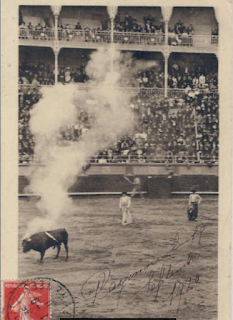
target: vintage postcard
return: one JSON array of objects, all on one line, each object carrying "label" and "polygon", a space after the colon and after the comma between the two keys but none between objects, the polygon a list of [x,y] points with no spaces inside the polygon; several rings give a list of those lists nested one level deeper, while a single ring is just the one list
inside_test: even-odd
[{"label": "vintage postcard", "polygon": [[230,320],[231,198],[232,100],[232,5],[230,1],[162,1],[148,0],[106,1],[4,0],[2,6],[2,97],[1,120],[1,233],[1,264],[2,276],[1,315],[3,320],[56,320],[64,318],[144,318],[190,320]]}]

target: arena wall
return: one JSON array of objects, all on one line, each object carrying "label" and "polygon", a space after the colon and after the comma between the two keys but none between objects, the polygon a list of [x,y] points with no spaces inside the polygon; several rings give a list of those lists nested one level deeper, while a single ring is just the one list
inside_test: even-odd
[{"label": "arena wall", "polygon": [[[123,164],[95,165],[95,164],[90,167],[86,173],[78,177],[76,183],[67,191],[70,193],[80,193],[84,192],[91,193],[105,192],[112,193],[126,191],[131,191],[132,185],[124,179],[124,176],[128,177],[132,182],[133,174],[140,176],[142,183],[142,190],[147,192],[148,196],[155,198],[169,198],[175,192],[189,192],[192,187],[194,187],[200,192],[212,192],[214,193],[218,191],[218,166],[216,165],[209,166],[205,165],[191,165],[189,166],[182,164],[171,165],[167,166],[163,164],[147,165],[127,165]],[[19,165],[19,194],[22,195],[28,193],[29,176],[32,166],[26,165]]]}]

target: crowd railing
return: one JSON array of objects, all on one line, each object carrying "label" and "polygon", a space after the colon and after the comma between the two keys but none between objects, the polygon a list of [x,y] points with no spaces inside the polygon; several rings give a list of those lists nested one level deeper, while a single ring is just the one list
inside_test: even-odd
[{"label": "crowd railing", "polygon": [[219,40],[219,36],[217,35],[212,35],[211,38],[211,44],[214,45],[218,45]]},{"label": "crowd railing", "polygon": [[37,40],[44,41],[48,40],[50,41],[55,39],[55,36],[54,29],[38,30],[32,30],[28,28],[20,28],[19,31],[19,39]]},{"label": "crowd railing", "polygon": [[[110,31],[109,31],[87,30],[64,29],[57,32],[59,36],[58,35],[59,40],[66,41],[90,42],[95,43],[111,43],[111,35]],[[114,43],[127,44],[131,44],[154,45],[160,45],[164,44],[165,35],[160,33],[161,34],[151,33],[129,32],[120,32],[114,31],[113,37]]]},{"label": "crowd railing", "polygon": [[193,35],[175,35],[177,34],[171,35],[172,34],[168,35],[168,44],[172,46],[193,46]]},{"label": "crowd railing", "polygon": [[[218,164],[218,157],[214,156],[189,156],[185,158],[182,158],[177,155],[173,155],[172,157],[168,158],[159,155],[141,156],[126,155],[112,154],[111,156],[97,157],[93,157],[88,159],[90,164],[100,165],[119,164],[140,164],[144,165],[163,164],[169,167],[171,165],[183,164],[188,166],[191,164]],[[45,163],[33,155],[19,155],[19,164],[23,165],[28,164],[42,164]]]},{"label": "crowd railing", "polygon": [[111,39],[110,33],[106,31],[84,30],[68,29],[58,30],[58,39],[61,41],[83,42],[92,42],[97,43],[106,42],[110,42],[110,37]]},{"label": "crowd railing", "polygon": [[[84,30],[78,30],[69,28],[67,29],[58,30],[58,40],[63,41],[81,42],[104,43],[111,43],[111,31],[100,31],[92,29]],[[129,32],[118,32],[114,31],[114,43],[127,44],[155,45],[163,45],[165,40],[165,35],[162,33],[151,33]],[[32,30],[28,28],[19,28],[19,39],[40,40],[54,40],[55,38],[54,29],[44,30]]]},{"label": "crowd railing", "polygon": [[[68,28],[66,29],[58,29],[58,40],[61,41],[83,42],[94,43],[111,43],[111,31],[102,31],[91,29],[77,30],[73,28]],[[165,45],[165,33],[154,33],[132,32],[124,32],[114,31],[114,43],[122,44],[155,45]],[[168,33],[168,44],[172,46],[205,46],[218,45],[218,35],[191,35],[183,34],[179,35]],[[19,39],[38,40],[44,41],[49,40],[55,40],[55,33],[54,29],[38,30],[29,29],[28,27],[19,27]]]},{"label": "crowd railing", "polygon": [[[121,90],[122,90],[136,94],[143,93],[148,97],[149,96],[156,96],[160,98],[164,97],[165,92],[165,88],[143,87],[130,87],[122,85],[122,86],[117,87]],[[37,89],[41,87],[52,87],[55,85],[40,85],[24,84],[20,84],[18,85],[19,89],[19,94],[25,94],[33,90],[33,89]],[[178,99],[183,98],[186,94],[185,89],[175,89],[169,88],[168,91],[168,98],[174,99]],[[84,83],[82,83],[76,82],[77,86],[79,90],[88,90],[93,88],[95,87]],[[195,92],[212,94],[212,95],[216,94],[217,95],[218,94],[218,90],[210,91],[207,87],[206,89],[202,89],[194,90]]]},{"label": "crowd railing", "polygon": [[161,33],[150,33],[130,32],[114,32],[114,41],[115,43],[126,44],[131,44],[150,45],[164,45],[165,41],[165,34]]},{"label": "crowd railing", "polygon": [[218,45],[218,36],[208,35],[177,35],[175,34],[171,35],[171,33],[168,37],[168,41],[169,45],[174,46],[179,46],[204,47],[214,45]]}]

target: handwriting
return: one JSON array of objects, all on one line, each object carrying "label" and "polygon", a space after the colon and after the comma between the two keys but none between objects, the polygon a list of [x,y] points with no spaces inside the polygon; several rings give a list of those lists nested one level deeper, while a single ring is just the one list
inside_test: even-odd
[{"label": "handwriting", "polygon": [[180,311],[180,307],[182,296],[184,296],[189,291],[194,289],[192,288],[194,288],[192,284],[194,283],[198,283],[199,281],[199,275],[195,275],[197,276],[193,279],[194,278],[190,277],[183,282],[178,280],[175,281],[171,292],[169,295],[168,300],[170,300],[170,305],[172,305],[174,299],[177,298],[178,302],[177,304],[177,308],[176,312],[178,313]]},{"label": "handwriting", "polygon": [[[194,262],[200,258],[200,252],[189,252],[185,261],[180,261],[174,264],[163,265],[159,270],[153,270],[149,271],[148,269],[155,266],[160,262],[162,262],[167,258],[171,257],[172,254],[187,243],[198,239],[198,246],[202,247],[202,242],[201,242],[206,225],[200,223],[194,230],[190,237],[184,241],[181,241],[179,233],[176,233],[174,237],[170,239],[171,249],[163,255],[159,257],[155,257],[153,260],[134,272],[122,277],[118,280],[113,281],[111,271],[109,268],[105,268],[96,272],[87,279],[83,284],[81,288],[81,294],[84,299],[92,302],[93,306],[95,304],[97,299],[100,300],[105,298],[109,294],[113,292],[117,293],[117,305],[118,305],[123,291],[128,283],[139,276],[141,274],[148,273],[148,281],[140,289],[145,291],[147,297],[153,296],[153,302],[159,302],[159,294],[166,286],[167,280],[175,276],[181,276],[184,272],[188,265]],[[174,299],[178,300],[177,312],[179,312],[180,305],[182,296],[192,290],[193,290],[193,283],[198,283],[199,279],[199,275],[197,274],[194,279],[189,277],[184,282],[177,280],[173,283],[172,288],[168,293],[168,299],[172,305]]]},{"label": "handwriting", "polygon": [[146,290],[146,295],[149,296],[153,295],[154,299],[153,301],[156,302],[158,302],[158,298],[159,292],[164,283],[163,276],[165,268],[164,265],[163,265],[160,270],[158,281],[158,283],[156,283],[155,284],[154,279],[156,272],[152,270],[149,274],[149,280],[147,284],[142,288],[145,288]]},{"label": "handwriting", "polygon": [[[110,291],[111,293],[111,284],[108,292],[102,293],[103,290],[104,291],[106,285],[110,277],[111,273],[110,269],[106,268],[102,270],[97,272],[91,276],[91,277],[86,280],[81,289],[81,293],[82,297],[86,300],[93,300],[94,305],[97,297],[98,295],[98,299],[103,299]],[[90,283],[94,281],[95,279],[95,287],[91,289],[86,288]],[[113,290],[115,289],[114,282],[113,284]],[[101,293],[103,294],[101,296],[100,293]]]}]

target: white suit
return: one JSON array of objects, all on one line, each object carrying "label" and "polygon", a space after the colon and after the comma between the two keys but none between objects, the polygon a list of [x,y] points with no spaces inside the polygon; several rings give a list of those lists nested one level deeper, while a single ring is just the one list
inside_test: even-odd
[{"label": "white suit", "polygon": [[132,219],[130,211],[131,199],[130,197],[126,196],[122,196],[120,199],[119,207],[123,214],[122,219],[122,224],[125,225],[131,223],[132,223]]}]

